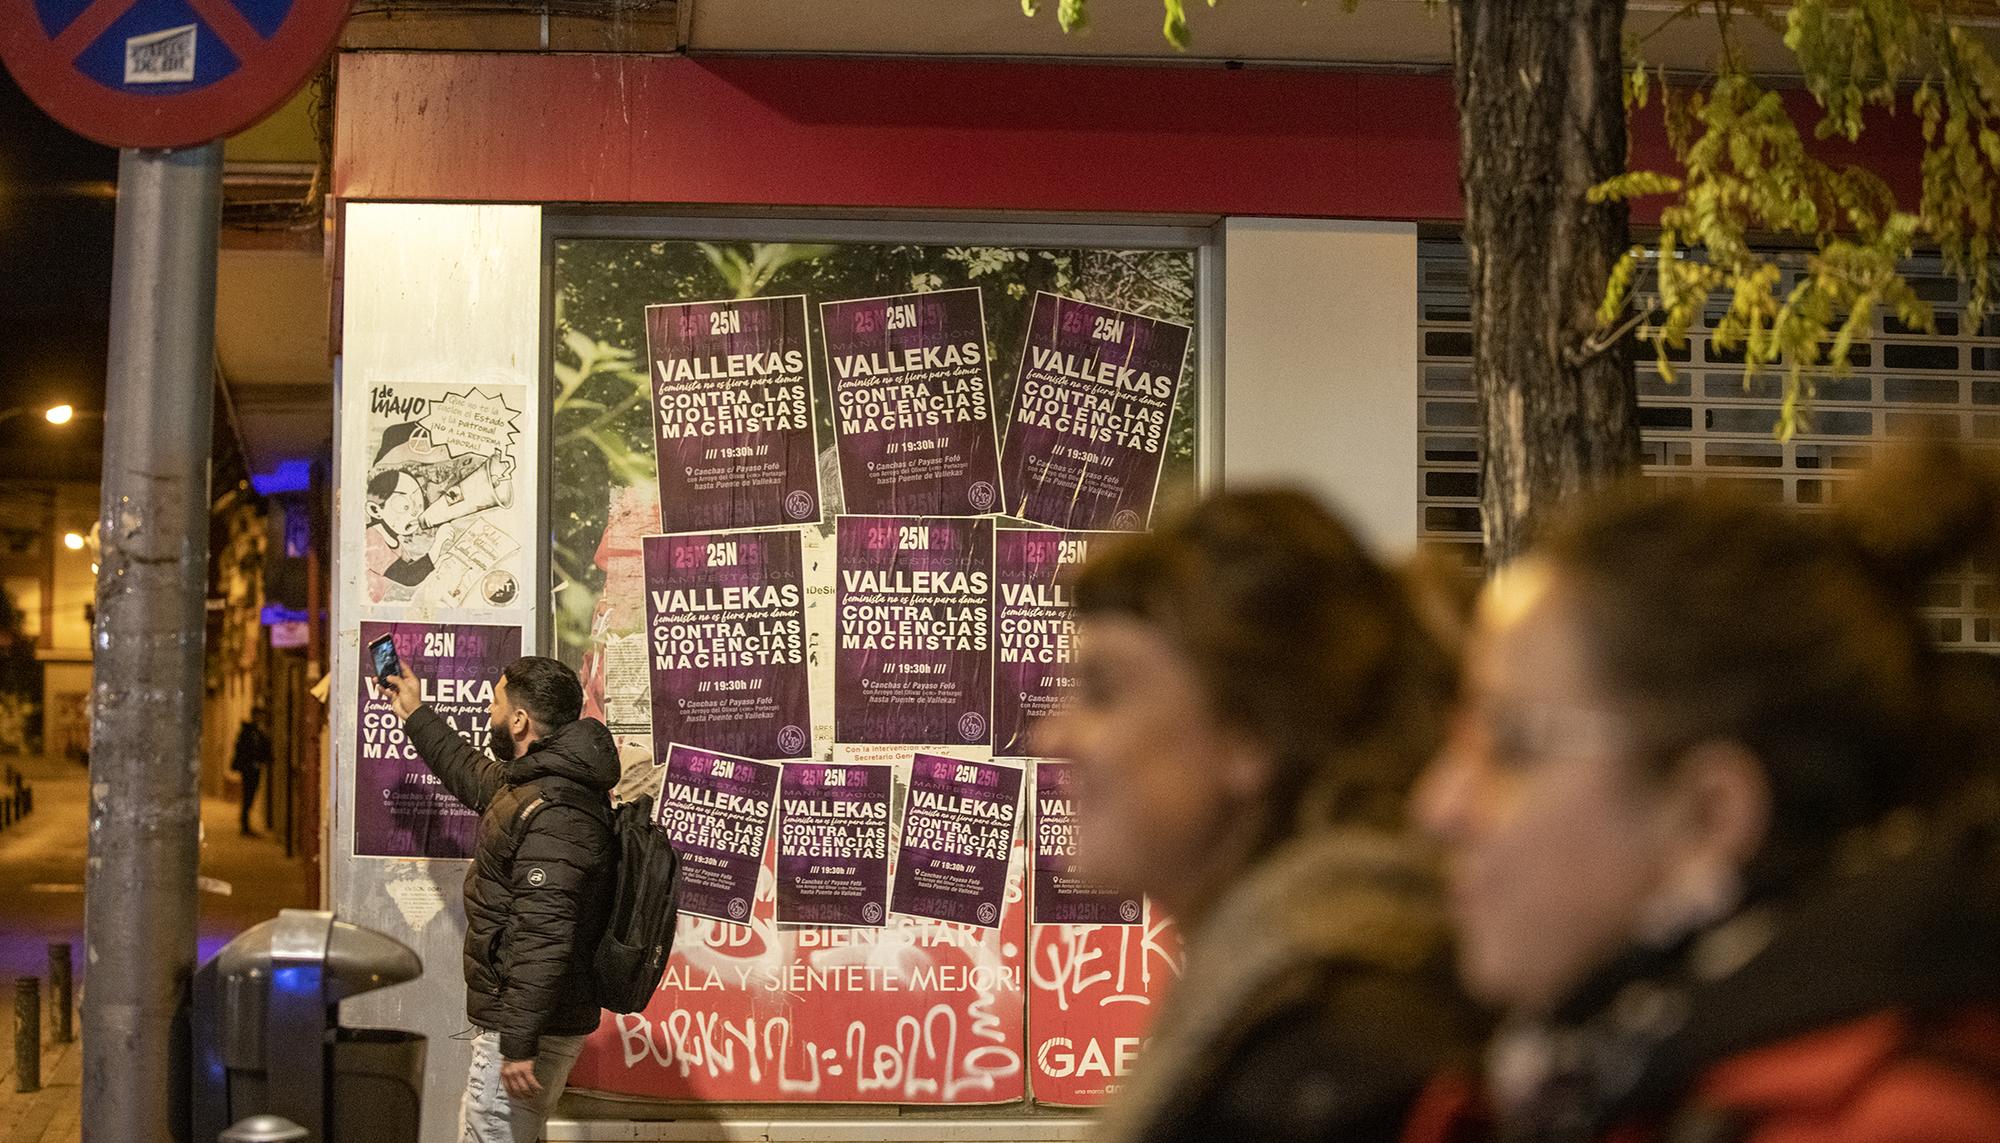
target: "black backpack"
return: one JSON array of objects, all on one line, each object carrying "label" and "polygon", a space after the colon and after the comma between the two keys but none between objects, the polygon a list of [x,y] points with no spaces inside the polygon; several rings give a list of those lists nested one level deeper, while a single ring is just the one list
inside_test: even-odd
[{"label": "black backpack", "polygon": [[[599,1006],[614,1013],[641,1013],[659,988],[672,948],[678,917],[679,862],[666,833],[653,824],[654,798],[648,795],[612,809],[609,824],[613,844],[614,886],[606,929],[593,957],[593,975]],[[533,814],[551,802],[561,802],[603,813],[603,802],[594,798],[588,805],[567,791],[567,782],[536,783],[540,796],[528,801],[517,815],[515,835],[519,839]]]}]

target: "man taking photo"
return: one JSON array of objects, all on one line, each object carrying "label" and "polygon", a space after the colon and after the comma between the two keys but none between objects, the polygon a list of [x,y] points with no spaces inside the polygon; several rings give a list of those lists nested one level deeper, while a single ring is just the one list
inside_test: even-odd
[{"label": "man taking photo", "polygon": [[483,818],[464,893],[467,922],[464,955],[468,1016],[478,1030],[460,1116],[459,1143],[534,1143],[562,1091],[585,1037],[600,1021],[590,964],[610,912],[614,855],[608,794],[621,772],[613,739],[601,721],[581,718],[582,688],[574,671],[553,659],[527,655],[506,666],[491,703],[491,757],[477,751],[421,700],[420,682],[405,666],[384,681],[413,747],[449,791]]}]

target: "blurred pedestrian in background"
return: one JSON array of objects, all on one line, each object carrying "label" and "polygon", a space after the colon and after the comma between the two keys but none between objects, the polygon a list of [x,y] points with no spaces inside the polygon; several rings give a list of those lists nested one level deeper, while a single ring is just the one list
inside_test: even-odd
[{"label": "blurred pedestrian in background", "polygon": [[1188,961],[1131,1076],[1098,1125],[1105,1143],[1187,1140],[1393,1140],[1426,1076],[1476,1043],[1474,1019],[1451,985],[1439,883],[1431,854],[1402,828],[1410,783],[1441,739],[1453,675],[1448,658],[1420,626],[1400,588],[1342,525],[1306,496],[1284,490],[1219,493],[1164,525],[1096,553],[1077,583],[1079,699],[1073,712],[1043,725],[1042,753],[1075,762],[1079,866],[1098,881],[1146,893],[1182,927]]},{"label": "blurred pedestrian in background", "polygon": [[269,710],[261,699],[254,704],[250,717],[241,723],[235,742],[231,767],[239,776],[241,788],[240,828],[243,836],[257,836],[251,824],[251,817],[263,770],[274,762],[273,744],[269,732]]},{"label": "blurred pedestrian in background", "polygon": [[1859,480],[1830,515],[1797,515],[1707,490],[1651,496],[1631,488],[1587,505],[1491,586],[1482,601],[1453,735],[1418,789],[1420,821],[1446,844],[1464,983],[1507,1015],[1477,1086],[1441,1081],[1429,1091],[1405,1138],[1414,1143],[1480,1140],[1746,1140],[1773,1143],[2000,1140],[2000,873],[1991,821],[1940,809],[1964,800],[1992,756],[1993,676],[1937,650],[1919,607],[1930,578],[1980,550],[2000,553],[2000,471],[1955,447],[1933,443],[1901,455]]}]

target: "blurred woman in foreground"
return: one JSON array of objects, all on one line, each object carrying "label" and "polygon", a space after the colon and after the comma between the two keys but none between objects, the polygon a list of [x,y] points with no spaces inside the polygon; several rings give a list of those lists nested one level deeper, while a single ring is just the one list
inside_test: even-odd
[{"label": "blurred woman in foreground", "polygon": [[1463,699],[1450,742],[1419,786],[1418,817],[1446,846],[1463,981],[1509,1017],[1489,1051],[1482,1089],[1435,1084],[1411,1124],[1406,1140],[1829,1141],[2000,1141],[2000,872],[1991,829],[1935,812],[1946,795],[1972,787],[1981,726],[1992,733],[1996,688],[1969,661],[1939,653],[1918,610],[1928,579],[1975,551],[2000,552],[2000,471],[1952,446],[1927,445],[1862,478],[1832,516],[1806,517],[1707,493],[1608,496],[1566,522],[1485,594],[1470,648]]},{"label": "blurred woman in foreground", "polygon": [[1426,1075],[1474,1040],[1461,1006],[1452,998],[1436,872],[1421,848],[1401,833],[1410,782],[1441,739],[1453,675],[1447,658],[1420,627],[1398,584],[1319,506],[1295,492],[1220,493],[1152,532],[1096,553],[1077,583],[1079,698],[1073,713],[1044,725],[1041,752],[1075,762],[1079,865],[1097,881],[1146,893],[1182,927],[1188,960],[1129,1082],[1100,1123],[1100,1141],[1393,1139]]}]

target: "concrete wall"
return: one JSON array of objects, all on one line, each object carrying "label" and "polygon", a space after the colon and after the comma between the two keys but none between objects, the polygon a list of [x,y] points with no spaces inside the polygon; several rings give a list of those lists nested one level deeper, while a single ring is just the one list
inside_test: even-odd
[{"label": "concrete wall", "polygon": [[1381,551],[1392,556],[1414,549],[1418,530],[1417,231],[1412,224],[1286,219],[1233,218],[1224,222],[1225,296],[1223,471],[1227,483],[1280,481],[1297,483],[1323,496]]},{"label": "concrete wall", "polygon": [[[379,381],[516,384],[537,391],[541,284],[541,210],[537,207],[484,207],[423,204],[352,204],[347,210],[345,232],[344,355],[336,397],[335,586],[332,633],[331,758],[325,851],[332,908],[344,919],[386,932],[416,949],[427,968],[421,980],[345,1003],[343,1017],[351,1024],[409,1029],[429,1036],[424,1139],[436,1143],[452,1139],[469,1059],[469,1041],[452,1038],[467,1026],[459,955],[465,926],[460,893],[467,862],[460,860],[397,860],[354,856],[355,755],[361,620],[431,619],[524,625],[524,651],[537,649],[531,607],[543,594],[538,584],[522,585],[512,610],[421,611],[404,605],[364,605],[364,486],[370,458],[366,436],[369,386]],[[532,458],[539,450],[539,403],[531,402],[521,422],[520,454]],[[535,502],[537,481],[524,472],[515,482],[515,497]]]}]

